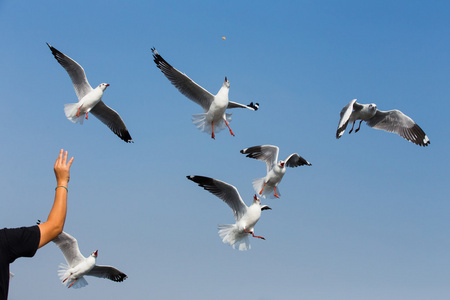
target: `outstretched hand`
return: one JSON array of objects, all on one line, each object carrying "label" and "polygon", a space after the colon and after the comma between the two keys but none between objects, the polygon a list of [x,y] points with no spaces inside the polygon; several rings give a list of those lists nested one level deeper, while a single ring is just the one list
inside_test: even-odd
[{"label": "outstretched hand", "polygon": [[58,157],[56,160],[54,167],[55,176],[57,181],[57,185],[62,185],[66,186],[69,181],[70,177],[70,168],[74,159],[73,156],[67,163],[68,152],[61,149]]}]

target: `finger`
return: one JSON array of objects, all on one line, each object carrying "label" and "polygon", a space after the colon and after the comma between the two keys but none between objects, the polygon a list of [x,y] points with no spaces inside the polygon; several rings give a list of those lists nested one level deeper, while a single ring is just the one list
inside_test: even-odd
[{"label": "finger", "polygon": [[67,164],[67,166],[70,170],[70,168],[74,159],[74,157],[72,157]]},{"label": "finger", "polygon": [[58,157],[55,162],[55,167],[59,164],[62,158],[63,153],[63,149],[61,149]]},{"label": "finger", "polygon": [[62,165],[66,165],[68,153],[68,151],[65,151],[62,163],[64,164]]}]

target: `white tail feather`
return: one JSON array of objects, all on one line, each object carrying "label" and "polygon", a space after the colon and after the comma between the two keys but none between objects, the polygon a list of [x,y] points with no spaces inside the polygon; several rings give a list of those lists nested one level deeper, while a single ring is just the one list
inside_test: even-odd
[{"label": "white tail feather", "polygon": [[[193,114],[192,116],[192,120],[195,126],[201,131],[210,134],[212,133],[212,126],[210,122],[206,122],[206,113],[201,113],[203,114]],[[214,123],[214,132],[217,133],[226,128],[226,123],[222,120],[219,122]],[[226,114],[226,119],[228,123],[230,123],[232,118],[231,119],[231,114],[227,113]]]},{"label": "white tail feather", "polygon": [[261,178],[259,178],[253,179],[252,184],[255,191],[261,198],[267,198],[265,197],[272,198],[276,198],[275,195],[275,190],[273,189],[276,189],[277,195],[281,196],[280,190],[279,190],[278,186],[275,187],[271,185],[267,184],[264,188],[263,192],[260,194],[261,191],[264,185],[265,177]]},{"label": "white tail feather", "polygon": [[[75,281],[71,278],[69,278],[70,274],[69,270],[69,266],[62,263],[60,263],[58,271],[58,275],[63,285],[77,289],[77,288],[81,288],[89,284],[88,283],[83,276]],[[73,285],[70,284],[74,283],[73,284]]]},{"label": "white tail feather", "polygon": [[219,224],[218,227],[219,231],[218,233],[224,243],[231,245],[235,250],[237,245],[238,250],[243,251],[251,249],[251,246],[249,242],[248,235],[247,233],[240,233],[236,225],[237,224]]},{"label": "white tail feather", "polygon": [[79,104],[77,103],[69,103],[64,105],[64,111],[66,116],[71,122],[75,123],[80,122],[78,123],[83,124],[84,118],[84,114],[80,114],[78,118],[76,115],[78,111]]}]

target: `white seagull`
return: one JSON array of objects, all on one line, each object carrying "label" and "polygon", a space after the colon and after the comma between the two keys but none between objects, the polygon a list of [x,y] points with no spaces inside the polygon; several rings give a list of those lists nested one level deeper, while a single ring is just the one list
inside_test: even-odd
[{"label": "white seagull", "polygon": [[69,234],[62,232],[53,241],[61,250],[69,266],[61,264],[58,273],[63,284],[69,287],[80,288],[85,286],[88,284],[83,276],[96,276],[96,277],[109,279],[116,282],[121,282],[127,278],[127,275],[115,268],[110,266],[104,266],[96,265],[96,259],[98,254],[98,250],[93,252],[89,257],[85,258],[81,253],[78,246],[77,240]]},{"label": "white seagull", "polygon": [[259,103],[246,105],[230,101],[228,97],[230,84],[226,76],[224,82],[221,88],[217,94],[213,95],[202,87],[197,84],[186,75],[173,67],[159,55],[155,48],[152,49],[154,61],[159,69],[182,94],[202,107],[205,113],[200,114],[194,114],[192,118],[194,124],[198,129],[211,135],[212,138],[215,139],[215,134],[227,126],[231,135],[235,136],[229,125],[231,118],[231,113],[225,113],[226,109],[235,108],[246,108],[255,111],[259,108]]},{"label": "white seagull", "polygon": [[101,98],[105,90],[110,85],[106,83],[102,83],[94,89],[89,84],[83,68],[75,61],[59,51],[47,43],[47,44],[55,58],[68,73],[72,81],[78,99],[78,103],[73,103],[65,104],[64,109],[66,117],[72,122],[83,124],[84,118],[88,120],[88,113],[90,112],[113,131],[121,139],[128,143],[133,142],[133,141],[122,119],[119,114],[104,103]]},{"label": "white seagull", "polygon": [[237,189],[233,186],[227,183],[212,178],[201,176],[187,176],[188,179],[196,183],[222,200],[231,208],[234,214],[236,222],[235,224],[219,224],[218,226],[219,232],[218,233],[224,243],[231,245],[235,250],[237,245],[239,250],[243,251],[251,248],[248,237],[250,233],[254,237],[266,240],[263,237],[254,235],[254,227],[261,215],[261,211],[271,209],[271,208],[266,205],[261,205],[260,199],[255,194],[252,206],[251,204],[248,208],[243,201]]},{"label": "white seagull", "polygon": [[278,185],[281,181],[286,171],[286,166],[292,168],[304,165],[312,166],[311,164],[296,153],[291,154],[284,160],[278,161],[279,148],[277,146],[269,145],[262,145],[251,147],[239,151],[243,154],[248,154],[245,156],[266,162],[267,168],[267,174],[265,177],[254,179],[252,182],[254,190],[262,197],[266,199],[266,196],[279,198],[281,194],[279,190]]},{"label": "white seagull", "polygon": [[430,140],[421,128],[409,117],[398,110],[382,111],[378,110],[376,104],[360,104],[355,101],[358,99],[353,99],[340,111],[340,120],[336,134],[336,138],[339,139],[343,134],[349,122],[354,123],[349,133],[353,132],[354,125],[357,120],[360,120],[359,126],[355,131],[355,133],[359,131],[362,121],[366,121],[367,125],[373,128],[395,133],[408,140],[420,146],[427,146],[430,144]]}]

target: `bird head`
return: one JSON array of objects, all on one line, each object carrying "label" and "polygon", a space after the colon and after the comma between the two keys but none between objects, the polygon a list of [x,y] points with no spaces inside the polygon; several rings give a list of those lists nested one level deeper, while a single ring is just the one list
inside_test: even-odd
[{"label": "bird head", "polygon": [[228,81],[226,75],[225,78],[223,85],[224,86],[228,88],[230,87],[230,82]]},{"label": "bird head", "polygon": [[110,85],[106,83],[101,83],[98,87],[103,91]]},{"label": "bird head", "polygon": [[98,250],[95,251],[90,255],[93,256],[95,259],[98,255]]},{"label": "bird head", "polygon": [[369,104],[369,110],[374,111],[376,111],[377,107],[377,105],[373,103]]},{"label": "bird head", "polygon": [[282,168],[284,168],[285,164],[285,162],[281,160],[280,162],[279,160],[279,166]]}]

